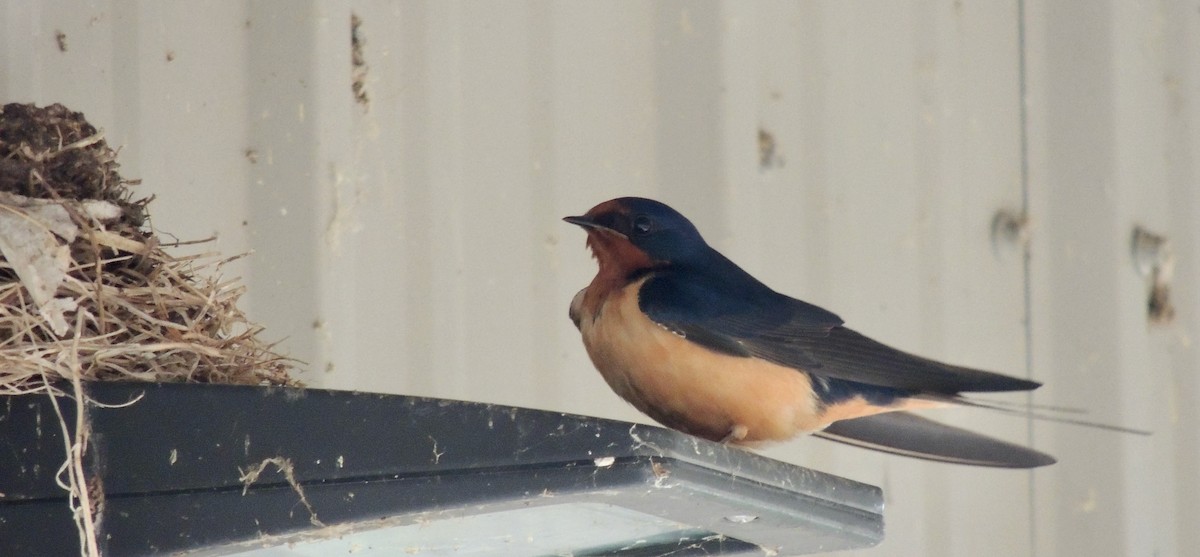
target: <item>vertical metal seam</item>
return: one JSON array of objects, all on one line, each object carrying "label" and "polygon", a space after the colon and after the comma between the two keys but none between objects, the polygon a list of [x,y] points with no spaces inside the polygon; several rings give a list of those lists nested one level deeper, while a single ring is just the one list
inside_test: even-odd
[{"label": "vertical metal seam", "polygon": [[[1027,38],[1025,0],[1016,0],[1017,17],[1019,119],[1021,219],[1028,224],[1030,205],[1029,152],[1027,95],[1028,91]],[[1024,323],[1025,373],[1028,378],[1033,377],[1033,346],[1031,252],[1032,238],[1026,238],[1022,246],[1023,318]],[[1028,473],[1028,509],[1030,542],[1029,555],[1036,556],[1037,550],[1036,475],[1031,469]],[[1027,420],[1027,442],[1032,447],[1034,439],[1034,421],[1030,416]],[[1033,394],[1029,391],[1026,395],[1027,404],[1033,404]]]}]

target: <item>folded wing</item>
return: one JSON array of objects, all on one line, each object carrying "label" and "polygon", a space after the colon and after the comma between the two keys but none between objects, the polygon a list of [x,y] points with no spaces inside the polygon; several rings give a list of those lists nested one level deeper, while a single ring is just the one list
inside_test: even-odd
[{"label": "folded wing", "polygon": [[779,294],[758,283],[740,292],[728,292],[718,277],[689,275],[666,272],[653,276],[643,285],[639,294],[639,306],[653,321],[697,343],[722,353],[759,358],[816,375],[905,391],[911,394],[950,398],[961,392],[1018,391],[1036,389],[1041,383],[991,372],[942,363],[897,350],[844,327],[838,316],[814,305]]}]

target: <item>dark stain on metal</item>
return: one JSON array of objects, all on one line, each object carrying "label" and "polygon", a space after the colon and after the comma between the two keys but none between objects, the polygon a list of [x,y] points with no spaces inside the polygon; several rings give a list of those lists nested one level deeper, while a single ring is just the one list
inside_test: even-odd
[{"label": "dark stain on metal", "polygon": [[1141,226],[1136,226],[1131,237],[1131,248],[1134,265],[1138,273],[1149,280],[1149,292],[1147,302],[1147,315],[1150,323],[1159,325],[1168,324],[1173,321],[1176,312],[1171,299],[1171,290],[1175,261],[1175,256],[1169,242],[1166,237],[1149,231]]},{"label": "dark stain on metal", "polygon": [[773,134],[763,128],[759,128],[758,133],[758,148],[760,169],[764,170],[778,166],[782,166],[782,162],[777,153],[777,144]]},{"label": "dark stain on metal", "polygon": [[361,28],[363,21],[356,13],[351,13],[351,36],[352,86],[352,91],[356,102],[366,110],[369,106],[369,97],[366,87],[366,77],[368,69],[363,53],[365,42]]}]

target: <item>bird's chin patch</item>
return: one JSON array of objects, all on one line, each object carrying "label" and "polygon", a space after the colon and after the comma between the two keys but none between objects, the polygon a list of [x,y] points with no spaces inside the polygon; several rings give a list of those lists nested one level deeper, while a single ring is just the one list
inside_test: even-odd
[{"label": "bird's chin patch", "polygon": [[618,243],[624,243],[633,246],[626,235],[611,229],[599,227],[588,229],[586,246],[592,251],[593,257],[598,257],[598,251],[612,251]]},{"label": "bird's chin patch", "polygon": [[603,270],[609,268],[616,270],[620,269],[625,275],[632,271],[651,266],[652,262],[646,253],[638,248],[624,235],[609,229],[599,229],[589,230],[588,235],[587,246],[591,249],[593,257],[597,260]]},{"label": "bird's chin patch", "polygon": [[606,235],[612,236],[628,242],[630,238],[624,234],[613,229],[607,228],[602,228],[595,229],[596,233]]}]

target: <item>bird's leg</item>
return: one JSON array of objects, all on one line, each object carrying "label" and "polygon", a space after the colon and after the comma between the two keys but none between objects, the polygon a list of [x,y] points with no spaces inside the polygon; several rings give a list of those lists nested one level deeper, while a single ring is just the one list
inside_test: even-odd
[{"label": "bird's leg", "polygon": [[719,441],[721,442],[719,443],[726,444],[743,440],[748,435],[748,429],[745,425],[737,424],[732,427],[727,435]]}]

